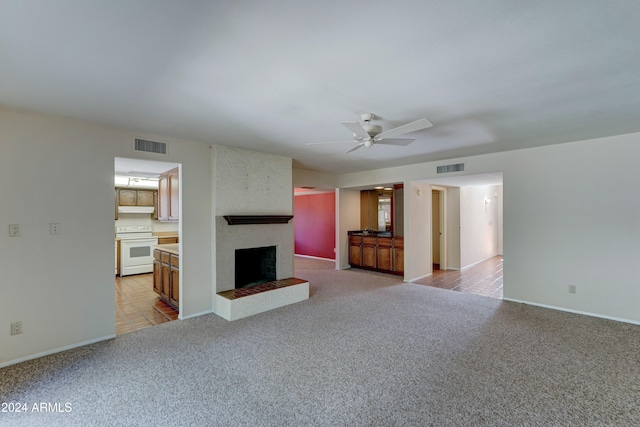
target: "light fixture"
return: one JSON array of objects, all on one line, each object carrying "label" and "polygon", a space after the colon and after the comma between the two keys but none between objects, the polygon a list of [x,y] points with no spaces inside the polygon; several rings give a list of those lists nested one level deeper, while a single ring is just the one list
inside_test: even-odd
[{"label": "light fixture", "polygon": [[374,189],[379,190],[383,189],[385,188],[381,186],[377,186],[375,187],[374,188]]}]

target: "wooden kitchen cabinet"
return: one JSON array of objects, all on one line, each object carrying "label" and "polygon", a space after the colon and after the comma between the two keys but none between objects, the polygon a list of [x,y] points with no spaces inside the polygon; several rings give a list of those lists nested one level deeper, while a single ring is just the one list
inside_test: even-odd
[{"label": "wooden kitchen cabinet", "polygon": [[179,255],[160,249],[154,249],[154,276],[153,289],[163,300],[177,309],[179,308]]},{"label": "wooden kitchen cabinet", "polygon": [[158,237],[158,244],[175,244],[179,242],[179,240],[177,236],[175,237]]},{"label": "wooden kitchen cabinet", "polygon": [[118,206],[133,206],[154,207],[154,214],[152,214],[153,218],[157,219],[157,190],[141,189],[119,188],[115,188],[115,219],[118,220]]},{"label": "wooden kitchen cabinet", "polygon": [[176,168],[159,175],[158,185],[158,221],[179,221],[179,182],[178,169]]}]

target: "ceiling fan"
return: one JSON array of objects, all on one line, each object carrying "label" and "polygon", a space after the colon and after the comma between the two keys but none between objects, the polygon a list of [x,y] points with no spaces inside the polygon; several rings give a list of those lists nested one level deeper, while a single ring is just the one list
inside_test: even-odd
[{"label": "ceiling fan", "polygon": [[375,144],[404,146],[408,145],[416,139],[398,138],[393,137],[434,126],[431,122],[425,118],[420,119],[392,129],[384,131],[380,125],[370,124],[375,116],[371,113],[365,113],[360,116],[364,123],[364,126],[358,122],[346,121],[340,123],[353,133],[353,140],[341,141],[317,142],[306,144],[309,145],[330,144],[335,143],[358,142],[358,144],[346,153],[352,152],[362,147],[370,147]]}]

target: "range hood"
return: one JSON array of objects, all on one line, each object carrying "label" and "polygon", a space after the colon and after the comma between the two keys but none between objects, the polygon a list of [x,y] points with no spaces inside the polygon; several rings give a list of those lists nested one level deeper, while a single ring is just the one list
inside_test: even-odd
[{"label": "range hood", "polygon": [[149,214],[154,212],[154,207],[152,206],[118,206],[118,213],[134,213]]}]

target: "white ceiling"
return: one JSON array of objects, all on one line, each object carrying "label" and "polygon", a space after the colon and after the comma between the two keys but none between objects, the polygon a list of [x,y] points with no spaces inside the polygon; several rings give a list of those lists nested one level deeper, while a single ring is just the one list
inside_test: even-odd
[{"label": "white ceiling", "polygon": [[[229,1],[121,0],[107,1],[65,0],[0,0],[0,105],[71,117],[139,131],[269,152],[293,158],[297,167],[333,172],[348,172],[572,141],[640,131],[640,3],[636,0],[587,1],[583,0],[524,1],[512,0],[319,1],[281,0]],[[408,147],[376,146],[345,154],[355,143],[307,146],[311,142],[349,139],[351,135],[339,122],[357,120],[364,111],[376,114],[385,130],[426,116],[435,126],[407,135],[417,139]]]}]

